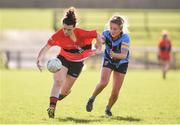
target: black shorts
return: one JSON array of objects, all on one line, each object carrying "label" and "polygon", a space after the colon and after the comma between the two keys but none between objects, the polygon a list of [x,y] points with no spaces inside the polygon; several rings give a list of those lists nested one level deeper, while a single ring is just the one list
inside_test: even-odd
[{"label": "black shorts", "polygon": [[77,78],[81,72],[84,64],[83,65],[83,61],[79,62],[73,62],[68,60],[64,57],[60,55],[58,55],[57,58],[60,59],[61,63],[62,61],[62,65],[66,67],[67,69],[68,67],[68,71],[67,74]]},{"label": "black shorts", "polygon": [[124,63],[117,66],[114,64],[110,63],[110,61],[106,59],[104,59],[103,63],[103,67],[109,68],[117,72],[124,74],[126,74],[128,67],[128,63]]}]

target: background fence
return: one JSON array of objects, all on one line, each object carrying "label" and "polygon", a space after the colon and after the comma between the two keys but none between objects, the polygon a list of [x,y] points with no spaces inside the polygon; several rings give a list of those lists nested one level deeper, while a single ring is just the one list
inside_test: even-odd
[{"label": "background fence", "polygon": [[[5,68],[19,68],[17,69],[26,68],[35,68],[36,66],[36,58],[38,51],[39,50],[34,48],[32,49],[27,50],[20,49],[22,50],[2,50],[0,54],[2,58],[3,56],[3,60],[1,60]],[[147,48],[132,48],[131,51],[130,65],[128,66],[131,68],[135,68],[150,69],[159,68],[159,64],[157,56],[157,48],[151,48],[145,47]],[[180,49],[178,48],[174,48],[172,52],[171,64],[171,68],[174,69],[180,69]],[[87,67],[94,68],[100,68],[100,67],[102,60],[102,54],[94,56],[92,56],[84,62],[87,64]],[[48,54],[44,60],[43,63],[45,66],[47,59],[57,55],[59,50],[58,48],[53,48]]]},{"label": "background fence", "polygon": [[[128,19],[130,25],[129,30],[130,30],[131,44],[131,63],[130,67],[135,68],[145,68],[158,67],[157,54],[157,47],[161,34],[162,30],[166,29],[169,33],[172,44],[173,51],[172,55],[172,67],[175,69],[179,68],[180,62],[179,63],[180,57],[179,50],[180,44],[179,39],[180,41],[180,10],[139,10],[135,9],[131,10],[123,9],[78,9],[78,27],[86,29],[97,29],[101,33],[106,27],[106,25],[110,17],[117,12],[117,13],[121,15],[125,15]],[[3,60],[7,60],[6,66],[15,67],[35,67],[35,59],[40,49],[47,41],[50,36],[54,33],[54,29],[57,29],[61,27],[61,18],[63,17],[65,9],[1,9],[0,14],[0,28],[1,26],[0,35],[1,65],[4,64]],[[46,58],[57,55],[57,52],[51,52],[51,55]],[[91,61],[97,59],[96,57],[88,59]],[[101,58],[98,58],[99,62]],[[101,62],[98,63],[101,64]]]}]

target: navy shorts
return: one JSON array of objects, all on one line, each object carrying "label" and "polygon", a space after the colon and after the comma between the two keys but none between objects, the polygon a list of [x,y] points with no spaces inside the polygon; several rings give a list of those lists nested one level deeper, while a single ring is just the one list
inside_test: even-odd
[{"label": "navy shorts", "polygon": [[106,59],[104,59],[103,63],[103,67],[109,68],[117,72],[124,74],[126,74],[128,67],[128,63],[124,63],[117,66],[114,64],[110,63],[110,61]]},{"label": "navy shorts", "polygon": [[73,62],[68,60],[64,57],[60,55],[58,55],[57,58],[60,59],[61,63],[62,61],[62,65],[66,67],[67,69],[68,67],[68,71],[67,74],[69,75],[77,78],[81,72],[83,67],[84,66],[83,61],[79,62]]}]

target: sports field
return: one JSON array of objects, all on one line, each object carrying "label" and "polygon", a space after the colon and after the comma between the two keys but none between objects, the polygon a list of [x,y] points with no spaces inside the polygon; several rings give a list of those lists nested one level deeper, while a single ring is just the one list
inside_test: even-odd
[{"label": "sports field", "polygon": [[[16,69],[6,70],[1,68],[2,62],[0,57],[0,124],[9,123],[58,123],[62,123],[66,124],[73,123],[83,123],[87,124],[96,123],[106,123],[113,124],[124,123],[131,124],[154,123],[158,124],[162,123],[171,124],[180,124],[180,70],[172,70],[169,72],[166,80],[162,80],[160,69],[152,70],[136,70],[130,69],[127,74],[126,78],[122,87],[119,98],[112,110],[114,116],[110,118],[104,115],[104,110],[110,95],[112,82],[110,82],[108,86],[97,98],[94,104],[94,110],[90,113],[86,112],[85,107],[88,99],[100,78],[100,69],[94,69],[96,70],[88,69],[83,71],[73,87],[71,94],[57,105],[56,115],[55,119],[49,119],[46,111],[49,105],[49,96],[52,84],[52,74],[47,71],[41,73],[37,70],[32,69],[28,69],[14,70]],[[131,47],[157,47],[158,41],[161,35],[161,31],[165,29],[169,31],[170,37],[172,41],[173,47],[180,47],[180,22],[180,10],[157,10],[149,9],[151,10],[117,9],[78,9],[78,27],[86,29],[96,29],[100,32],[104,31],[105,25],[110,17],[116,13],[127,16],[130,27]],[[45,30],[53,33],[53,19],[54,9],[10,9],[0,9],[0,41],[4,39],[3,31],[10,30],[36,30],[40,31]],[[61,21],[65,9],[58,9],[58,20]],[[177,62],[179,57],[177,54]]]},{"label": "sports field", "polygon": [[[79,22],[78,26],[87,29],[97,29],[101,33],[105,28],[105,24],[107,24],[108,20],[112,15],[117,14],[123,15],[127,17],[129,21],[130,28],[131,42],[132,46],[157,46],[158,41],[160,37],[162,30],[167,30],[169,31],[173,46],[180,46],[180,41],[179,43],[180,35],[179,36],[180,28],[180,10],[157,10],[149,9],[151,10],[135,9],[78,9],[78,22]],[[24,30],[53,30],[53,19],[54,9],[0,9],[0,26],[1,30],[13,29]],[[60,24],[62,16],[63,17],[65,9],[58,9],[58,18]]]},{"label": "sports field", "polygon": [[50,119],[48,118],[46,110],[48,106],[48,99],[52,82],[51,73],[45,71],[41,73],[35,70],[0,70],[0,123],[111,123],[129,123],[127,124],[136,123],[179,123],[180,125],[180,76],[179,78],[180,71],[170,71],[166,80],[162,79],[160,70],[129,70],[126,77],[125,81],[121,90],[119,99],[112,109],[114,116],[109,118],[104,115],[104,109],[108,100],[110,94],[111,88],[111,81],[108,86],[97,98],[95,102],[94,109],[91,113],[86,113],[85,106],[87,101],[100,77],[100,73],[99,70],[87,70],[82,73],[75,84],[70,95],[57,105],[56,118],[54,119]]}]

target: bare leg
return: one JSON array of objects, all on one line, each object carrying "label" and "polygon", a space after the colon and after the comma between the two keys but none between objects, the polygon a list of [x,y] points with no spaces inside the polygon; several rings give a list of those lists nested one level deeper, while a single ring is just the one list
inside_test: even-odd
[{"label": "bare leg", "polygon": [[101,79],[99,83],[97,85],[92,95],[92,97],[94,97],[95,98],[107,85],[109,81],[112,70],[108,68],[104,67],[103,66],[101,73]]},{"label": "bare leg", "polygon": [[68,69],[66,67],[62,66],[62,69],[54,74],[54,82],[51,92],[50,99],[50,103],[49,107],[47,111],[48,111],[48,114],[49,118],[54,118],[55,114],[56,103],[57,103],[59,96],[60,89],[62,85],[63,85],[66,78],[67,73]]},{"label": "bare leg", "polygon": [[162,64],[162,69],[163,75],[163,79],[166,79],[166,75],[170,65],[170,63],[167,59],[166,61],[163,61]]},{"label": "bare leg", "polygon": [[117,101],[120,89],[124,80],[125,74],[124,74],[117,72],[114,71],[113,74],[113,85],[111,95],[109,99],[108,106],[110,110],[116,101]]},{"label": "bare leg", "polygon": [[77,78],[75,77],[73,77],[69,75],[67,75],[65,83],[62,85],[59,97],[59,100],[61,100],[70,93],[70,91],[73,85]]},{"label": "bare leg", "polygon": [[97,85],[92,95],[89,99],[86,106],[86,110],[87,112],[91,112],[93,108],[93,103],[95,99],[96,96],[105,88],[109,81],[109,80],[112,70],[108,68],[104,67],[103,66],[101,73],[101,79],[99,83]]},{"label": "bare leg", "polygon": [[51,92],[51,97],[55,97],[58,98],[59,96],[60,89],[63,83],[65,82],[68,69],[66,67],[62,66],[62,69],[54,74],[54,82]]}]

